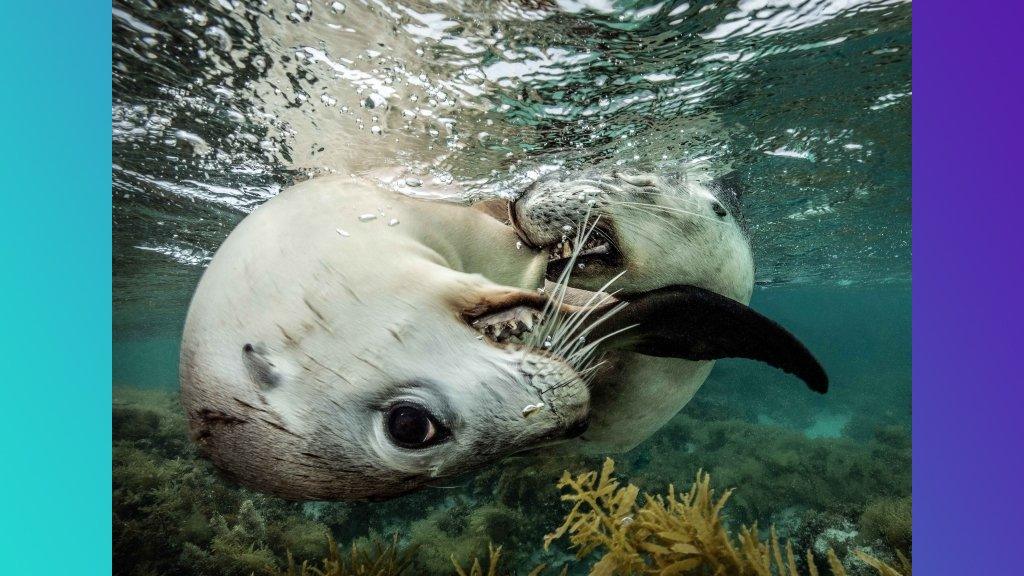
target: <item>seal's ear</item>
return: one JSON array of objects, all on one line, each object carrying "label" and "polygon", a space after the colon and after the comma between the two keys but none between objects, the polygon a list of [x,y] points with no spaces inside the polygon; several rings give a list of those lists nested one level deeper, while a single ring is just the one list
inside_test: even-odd
[{"label": "seal's ear", "polygon": [[738,302],[710,291],[692,286],[672,286],[644,293],[618,297],[629,304],[596,328],[597,336],[623,331],[611,338],[607,347],[630,350],[652,356],[681,358],[693,360],[709,360],[732,357],[758,360],[801,378],[811,390],[821,393],[828,391],[828,377],[821,365],[798,339],[780,325]]}]

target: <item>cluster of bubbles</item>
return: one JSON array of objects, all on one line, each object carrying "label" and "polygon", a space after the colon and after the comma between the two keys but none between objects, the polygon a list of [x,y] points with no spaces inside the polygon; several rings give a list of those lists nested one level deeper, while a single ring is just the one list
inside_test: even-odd
[{"label": "cluster of bubbles", "polygon": [[161,254],[181,254],[183,250],[213,251],[236,219],[292,181],[327,171],[365,171],[382,164],[402,166],[418,177],[462,184],[469,198],[511,194],[542,173],[558,168],[615,167],[654,169],[691,163],[714,173],[740,169],[751,191],[747,201],[762,282],[906,279],[909,275],[909,3],[890,0],[775,2],[763,0],[733,3],[615,0],[263,0],[199,0],[159,4],[153,0],[116,0],[113,6],[113,136],[116,273],[129,275],[145,267],[152,252],[133,247],[165,246]]}]

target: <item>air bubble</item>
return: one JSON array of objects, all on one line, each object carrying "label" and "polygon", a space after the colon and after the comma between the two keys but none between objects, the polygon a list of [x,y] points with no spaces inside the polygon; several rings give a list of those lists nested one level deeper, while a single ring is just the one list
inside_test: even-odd
[{"label": "air bubble", "polygon": [[529,404],[522,409],[521,413],[524,418],[528,417],[538,411],[545,406],[543,403],[538,403],[536,404]]}]

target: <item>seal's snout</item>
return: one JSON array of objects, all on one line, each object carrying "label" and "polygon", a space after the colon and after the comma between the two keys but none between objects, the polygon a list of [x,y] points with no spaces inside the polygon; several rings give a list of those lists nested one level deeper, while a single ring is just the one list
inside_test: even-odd
[{"label": "seal's snout", "polygon": [[547,247],[558,242],[585,220],[587,215],[604,200],[607,190],[599,175],[588,178],[583,175],[569,175],[556,172],[545,176],[534,182],[509,206],[509,216],[514,229],[523,241],[534,248]]}]

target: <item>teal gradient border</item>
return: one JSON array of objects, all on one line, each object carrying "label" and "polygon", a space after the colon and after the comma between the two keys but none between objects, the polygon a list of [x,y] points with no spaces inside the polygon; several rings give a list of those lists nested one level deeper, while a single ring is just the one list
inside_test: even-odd
[{"label": "teal gradient border", "polygon": [[110,426],[111,378],[111,283],[110,4],[89,1],[5,2],[0,21],[0,98],[4,119],[0,144],[0,219],[0,269],[2,276],[0,355],[0,381],[3,387],[0,423],[0,483],[4,534],[0,538],[2,574],[31,574],[68,570],[75,573],[111,573],[111,439]]}]

